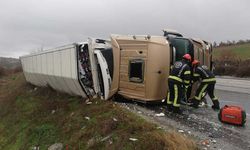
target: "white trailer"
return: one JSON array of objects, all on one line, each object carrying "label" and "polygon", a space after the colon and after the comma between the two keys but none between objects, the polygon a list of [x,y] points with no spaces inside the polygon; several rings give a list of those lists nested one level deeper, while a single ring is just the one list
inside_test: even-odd
[{"label": "white trailer", "polygon": [[76,43],[69,45],[55,48],[20,57],[24,73],[26,80],[32,84],[39,86],[49,86],[58,91],[64,92],[68,93],[72,95],[78,95],[84,97],[94,97],[98,95],[104,99],[108,99],[109,95],[109,89],[111,85],[111,78],[110,73],[112,68],[107,65],[113,65],[113,56],[110,41],[99,39],[93,39],[89,38],[87,42],[81,43]]}]

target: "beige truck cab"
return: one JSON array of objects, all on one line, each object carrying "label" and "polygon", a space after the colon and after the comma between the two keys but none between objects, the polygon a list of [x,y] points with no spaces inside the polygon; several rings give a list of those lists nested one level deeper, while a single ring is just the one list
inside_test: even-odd
[{"label": "beige truck cab", "polygon": [[189,38],[184,37],[179,33],[177,31],[164,29],[164,36],[136,35],[111,35],[111,43],[113,51],[114,57],[117,63],[114,63],[114,68],[112,84],[110,93],[110,97],[117,92],[120,95],[124,97],[129,99],[133,99],[137,101],[146,102],[158,101],[166,98],[168,90],[168,86],[167,82],[171,66],[177,61],[181,60],[183,55],[187,53],[191,55],[193,59],[197,59],[203,62],[201,64],[205,64],[210,67],[211,55],[211,50],[208,43],[204,41],[200,40],[196,40]]}]

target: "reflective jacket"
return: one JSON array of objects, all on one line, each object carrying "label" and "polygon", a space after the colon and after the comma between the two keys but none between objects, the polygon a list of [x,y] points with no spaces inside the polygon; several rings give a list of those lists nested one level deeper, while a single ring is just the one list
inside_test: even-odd
[{"label": "reflective jacket", "polygon": [[171,71],[168,79],[170,80],[168,81],[172,81],[178,83],[184,84],[186,87],[189,86],[190,82],[190,77],[191,73],[189,65],[186,63],[188,62],[186,62],[182,60],[183,61],[179,61],[175,62],[171,69]]},{"label": "reflective jacket", "polygon": [[194,70],[193,75],[193,80],[196,81],[200,80],[201,78],[201,82],[216,82],[216,80],[214,74],[209,70],[207,66],[204,65],[200,66],[201,65],[197,66]]}]

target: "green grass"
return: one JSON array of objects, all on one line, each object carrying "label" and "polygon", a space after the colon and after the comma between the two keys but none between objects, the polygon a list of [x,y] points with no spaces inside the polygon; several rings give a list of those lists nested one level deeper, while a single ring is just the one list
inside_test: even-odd
[{"label": "green grass", "polygon": [[214,48],[214,58],[218,58],[225,53],[231,53],[237,57],[243,59],[243,60],[245,59],[249,59],[250,57],[250,43],[246,43],[248,44],[235,45],[229,46],[225,46]]},{"label": "green grass", "polygon": [[[92,104],[88,105],[79,97],[75,97],[64,94],[58,93],[48,88],[39,88],[34,91],[34,87],[26,83],[22,74],[5,77],[0,79],[7,81],[4,86],[0,85],[0,150],[31,150],[33,146],[38,146],[42,150],[46,150],[51,145],[58,142],[63,143],[64,147],[68,146],[69,150],[76,149],[124,149],[128,150],[133,149],[197,149],[193,141],[182,136],[174,132],[169,133],[162,130],[157,129],[157,125],[150,123],[113,103],[112,101],[104,101],[97,99],[92,100]],[[139,140],[135,142],[129,140],[130,136]],[[110,137],[106,140],[102,141],[104,137]],[[119,121],[113,121],[115,117]],[[90,117],[89,121],[86,117]]]}]

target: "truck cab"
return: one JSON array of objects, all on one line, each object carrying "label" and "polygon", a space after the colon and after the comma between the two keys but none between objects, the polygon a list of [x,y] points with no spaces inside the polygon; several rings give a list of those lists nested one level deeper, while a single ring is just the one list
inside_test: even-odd
[{"label": "truck cab", "polygon": [[171,49],[171,65],[172,65],[177,61],[178,61],[182,60],[182,56],[185,54],[190,54],[192,56],[192,60],[194,56],[194,47],[192,41],[190,39],[183,37],[183,35],[178,32],[174,30],[165,29],[163,30],[164,34],[164,35],[168,41]]}]

